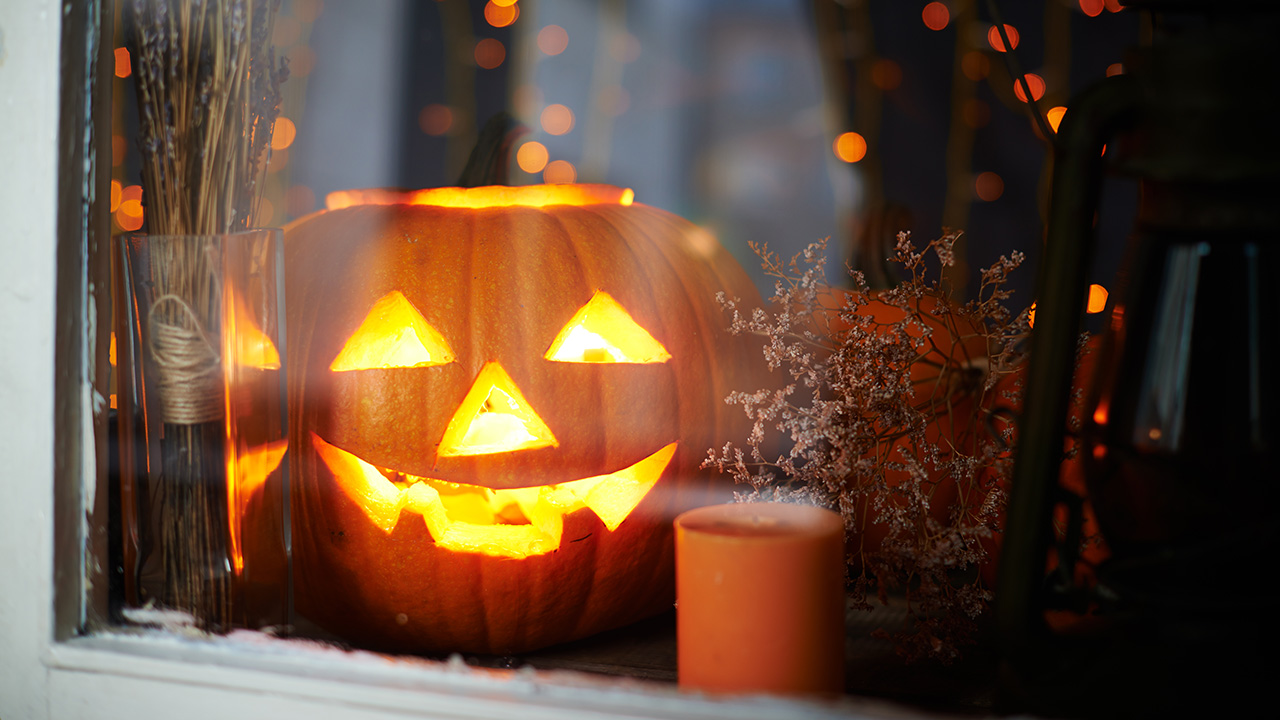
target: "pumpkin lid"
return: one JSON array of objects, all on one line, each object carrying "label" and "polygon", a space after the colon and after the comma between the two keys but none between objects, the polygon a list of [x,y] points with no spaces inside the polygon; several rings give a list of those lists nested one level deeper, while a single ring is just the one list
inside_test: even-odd
[{"label": "pumpkin lid", "polygon": [[509,207],[542,207],[556,205],[573,205],[577,206],[603,204],[632,205],[635,195],[632,189],[600,184],[544,184],[542,185],[514,186],[495,185],[470,188],[450,187],[416,190],[406,190],[390,188],[358,189],[331,192],[326,197],[326,209],[335,210],[362,205],[389,205],[400,204],[463,208]]}]

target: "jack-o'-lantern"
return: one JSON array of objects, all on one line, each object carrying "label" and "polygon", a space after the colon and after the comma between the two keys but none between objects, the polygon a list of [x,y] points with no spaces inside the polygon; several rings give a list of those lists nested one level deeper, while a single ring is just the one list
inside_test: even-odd
[{"label": "jack-o'-lantern", "polygon": [[713,240],[673,214],[632,202],[632,191],[602,185],[448,188],[415,192],[355,191],[331,195],[328,209],[300,219],[286,229],[290,437],[295,453],[292,515],[296,602],[301,614],[342,637],[378,649],[515,653],[586,636],[669,609],[673,599],[672,519],[679,510],[711,501],[711,480],[698,469],[708,450],[744,433],[745,415],[723,402],[731,389],[759,385],[751,339],[730,335],[716,293],[759,304],[759,296],[740,266]]}]

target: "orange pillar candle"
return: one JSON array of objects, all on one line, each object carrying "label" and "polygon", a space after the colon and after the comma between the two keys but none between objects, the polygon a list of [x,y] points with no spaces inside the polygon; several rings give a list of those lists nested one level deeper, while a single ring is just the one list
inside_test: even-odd
[{"label": "orange pillar candle", "polygon": [[839,514],[817,507],[775,503],[743,503],[704,507],[684,513],[675,519],[677,583],[678,665],[679,686],[717,692],[836,693],[843,691],[844,627],[845,607],[843,522]]}]

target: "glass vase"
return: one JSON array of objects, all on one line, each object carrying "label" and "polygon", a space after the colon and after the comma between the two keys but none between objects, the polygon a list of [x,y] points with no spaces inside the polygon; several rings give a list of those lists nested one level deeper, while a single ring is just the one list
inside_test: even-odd
[{"label": "glass vase", "polygon": [[135,234],[118,238],[121,309],[116,315],[121,374],[119,427],[125,607],[154,606],[190,613],[198,626],[213,631],[287,623],[288,567],[285,407],[283,372],[282,232],[275,228],[220,235],[174,236]]}]

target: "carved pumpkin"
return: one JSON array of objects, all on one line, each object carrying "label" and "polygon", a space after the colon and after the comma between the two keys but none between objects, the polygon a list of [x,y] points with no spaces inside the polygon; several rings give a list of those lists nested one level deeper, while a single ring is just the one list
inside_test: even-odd
[{"label": "carved pumpkin", "polygon": [[697,469],[708,449],[745,433],[743,412],[722,402],[729,391],[761,382],[748,367],[761,353],[727,331],[717,292],[759,304],[759,296],[743,271],[723,249],[677,216],[632,202],[632,191],[603,186],[557,186],[446,188],[418,192],[360,191],[331,195],[329,209],[300,219],[286,229],[291,442],[296,451],[292,498],[296,600],[302,614],[342,637],[376,648],[416,651],[520,652],[593,634],[669,609],[673,599],[672,517],[682,509],[709,502],[710,480]]}]

